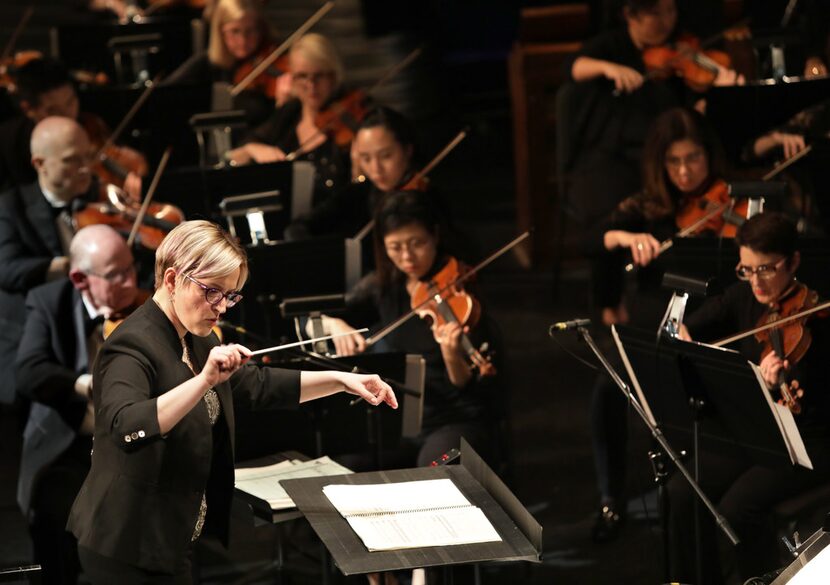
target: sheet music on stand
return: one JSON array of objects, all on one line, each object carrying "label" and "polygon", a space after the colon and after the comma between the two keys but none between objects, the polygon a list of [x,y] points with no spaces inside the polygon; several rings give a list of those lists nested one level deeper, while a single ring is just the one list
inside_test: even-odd
[{"label": "sheet music on stand", "polygon": [[733,350],[674,339],[661,339],[659,351],[654,333],[613,326],[612,334],[638,399],[652,422],[690,433],[694,416],[688,404],[689,398],[700,398],[706,404],[701,433],[704,447],[720,449],[738,448],[759,462],[796,464],[811,470],[812,465],[791,412],[785,407],[774,402],[758,367]]},{"label": "sheet music on stand", "polygon": [[235,470],[235,488],[268,503],[272,510],[295,508],[295,504],[285,491],[280,482],[285,479],[339,475],[354,473],[351,470],[335,462],[327,456],[305,461],[297,459],[290,459],[266,466],[239,468]]},{"label": "sheet music on stand", "polygon": [[[461,439],[461,464],[363,473],[327,478],[310,478],[285,481],[284,486],[323,542],[344,575],[362,574],[371,572],[489,561],[523,561],[539,562],[542,548],[542,528],[501,480],[474,451],[467,442]],[[449,479],[470,503],[480,508],[499,536],[499,540],[472,543],[456,546],[430,546],[393,550],[381,550],[370,552],[347,522],[322,492],[326,485],[347,484],[351,486],[442,479]]]},{"label": "sheet music on stand", "polygon": [[427,480],[361,485],[332,484],[324,486],[322,491],[363,542],[369,551],[379,551],[438,546],[446,546],[498,541],[503,540],[479,507],[472,505],[451,480],[445,478]]},{"label": "sheet music on stand", "polygon": [[775,579],[771,585],[824,585],[827,581],[827,577],[830,573],[830,534],[827,530],[829,521],[825,520],[825,526],[819,529],[804,541],[796,550],[798,555]]}]

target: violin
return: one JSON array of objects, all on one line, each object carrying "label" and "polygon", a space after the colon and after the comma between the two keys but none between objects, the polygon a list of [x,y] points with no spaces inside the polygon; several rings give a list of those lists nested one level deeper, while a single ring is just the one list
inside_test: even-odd
[{"label": "violin", "polygon": [[[791,366],[799,362],[810,347],[812,336],[803,319],[794,320],[783,326],[776,326],[775,322],[807,309],[814,308],[818,303],[818,294],[801,283],[794,283],[790,290],[782,299],[770,306],[758,322],[759,327],[766,324],[773,324],[771,328],[762,330],[755,334],[755,338],[764,345],[761,355],[761,360],[773,351],[780,358],[789,362]],[[804,393],[797,380],[789,381],[783,369],[779,371],[777,384],[781,397],[778,402],[788,407],[796,415],[801,412],[800,400]]]},{"label": "violin", "polygon": [[[289,60],[287,55],[283,55],[269,63],[265,69],[246,83],[244,89],[259,93],[275,101],[277,100],[278,78],[285,73],[289,73]],[[276,47],[272,44],[265,44],[257,53],[240,64],[234,72],[233,85],[238,86],[274,52]]]},{"label": "violin", "polygon": [[132,312],[143,304],[151,297],[153,293],[145,289],[136,289],[136,296],[132,304],[125,308],[110,315],[104,320],[103,327],[103,339],[106,340],[112,333]]},{"label": "violin", "polygon": [[[449,257],[445,265],[436,273],[426,281],[419,281],[410,293],[412,310],[420,317],[428,321],[435,336],[438,328],[447,323],[457,323],[463,328],[467,327],[472,328],[478,323],[481,313],[480,304],[459,282],[466,268],[453,257]],[[496,370],[489,356],[484,355],[485,348],[477,349],[466,334],[461,332],[461,344],[473,368],[478,369],[478,378],[495,375]],[[436,335],[436,341],[440,342]]]},{"label": "violin", "polygon": [[676,215],[676,223],[679,229],[683,229],[695,224],[714,210],[725,205],[726,207],[722,213],[718,213],[706,218],[701,224],[696,226],[697,233],[704,232],[711,232],[723,237],[734,238],[740,225],[747,214],[749,203],[748,199],[739,199],[733,207],[728,184],[724,181],[719,179],[702,195],[683,200]]},{"label": "violin", "polygon": [[[717,341],[711,345],[721,347],[753,335],[760,343],[764,344],[761,355],[762,359],[773,350],[782,359],[787,359],[792,366],[801,360],[810,346],[812,339],[807,323],[808,317],[826,318],[830,313],[830,302],[818,303],[818,294],[801,283],[795,282],[789,291],[763,314],[754,328]],[[804,396],[804,392],[797,380],[787,381],[783,370],[779,375],[778,387],[781,395],[780,403],[786,405],[795,415],[801,411],[800,399]]]},{"label": "violin", "polygon": [[372,102],[367,93],[361,90],[354,90],[340,99],[333,102],[315,116],[314,124],[319,129],[327,134],[338,147],[344,148],[351,144],[359,125],[372,108]]},{"label": "violin", "polygon": [[682,77],[686,85],[696,92],[702,92],[708,90],[714,83],[720,68],[731,68],[731,59],[726,52],[715,50],[703,50],[701,42],[694,35],[682,34],[674,44],[647,48],[643,51],[642,56],[649,77],[654,78],[667,77],[673,74]]},{"label": "violin", "polygon": [[[88,225],[101,224],[109,225],[124,235],[129,234],[138,216],[141,206],[115,185],[107,185],[106,190],[106,200],[88,203],[73,214],[73,223],[76,229],[80,229]],[[184,214],[179,208],[170,204],[158,203],[150,203],[147,212],[141,219],[138,229],[138,240],[145,248],[156,250],[168,232],[184,220]]]},{"label": "violin", "polygon": [[130,148],[117,146],[111,142],[109,129],[103,119],[93,113],[81,112],[78,121],[86,131],[92,148],[98,155],[92,163],[90,170],[99,180],[102,185],[112,184],[123,188],[126,177],[131,172],[144,177],[149,170],[146,158],[140,153]]}]

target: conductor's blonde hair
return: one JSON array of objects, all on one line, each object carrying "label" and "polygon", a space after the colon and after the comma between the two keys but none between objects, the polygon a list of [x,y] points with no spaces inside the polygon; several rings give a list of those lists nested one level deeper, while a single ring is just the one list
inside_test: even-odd
[{"label": "conductor's blonde hair", "polygon": [[203,220],[194,220],[184,222],[173,229],[164,239],[156,251],[155,270],[155,289],[162,285],[165,271],[172,267],[176,272],[177,284],[181,285],[187,275],[197,279],[220,279],[232,274],[238,269],[239,273],[236,290],[241,289],[248,277],[248,265],[246,252],[233,237],[216,224]]}]

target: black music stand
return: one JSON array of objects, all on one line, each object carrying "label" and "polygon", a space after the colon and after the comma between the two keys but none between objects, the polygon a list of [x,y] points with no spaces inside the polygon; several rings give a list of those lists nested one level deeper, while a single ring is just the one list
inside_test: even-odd
[{"label": "black music stand", "polygon": [[[788,465],[795,463],[767,399],[767,393],[747,359],[735,351],[697,343],[665,338],[656,343],[654,334],[623,326],[614,326],[626,369],[644,408],[652,414],[652,418],[680,441],[688,442],[695,434],[695,420],[699,421],[699,448],[747,457],[762,465]],[[699,408],[689,404],[694,401],[702,402]]]},{"label": "black music stand", "polygon": [[[158,161],[167,147],[172,147],[170,168],[199,164],[199,152],[197,140],[188,122],[194,114],[208,110],[210,105],[210,84],[193,84],[169,85],[159,84],[152,92],[118,141],[135,147],[146,155],[151,165]],[[88,86],[80,87],[79,94],[82,111],[97,112],[111,128],[115,129],[143,92],[145,87]]]},{"label": "black music stand", "polygon": [[81,69],[95,72],[104,71],[110,79],[117,79],[117,72],[107,44],[112,38],[139,35],[156,35],[162,48],[158,53],[148,55],[148,69],[151,77],[163,72],[169,74],[176,70],[190,55],[201,49],[194,34],[194,24],[188,19],[160,16],[143,18],[140,25],[109,22],[77,24],[70,24],[54,27],[50,31],[51,52],[53,56],[58,57],[70,69]]},{"label": "black music stand", "polygon": [[[285,480],[282,485],[306,517],[344,575],[350,575],[415,568],[470,564],[488,561],[520,561],[539,562],[542,548],[542,528],[501,480],[462,438],[460,465],[453,465],[363,473],[339,476]],[[503,540],[495,542],[439,547],[427,547],[401,550],[369,552],[355,533],[322,492],[323,486],[333,484],[367,484],[410,481],[450,478],[472,504],[481,508]]]}]

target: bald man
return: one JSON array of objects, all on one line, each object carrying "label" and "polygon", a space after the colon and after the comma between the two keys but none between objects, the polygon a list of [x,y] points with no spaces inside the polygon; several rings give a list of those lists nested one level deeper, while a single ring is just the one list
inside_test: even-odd
[{"label": "bald man", "polygon": [[27,314],[24,331],[17,354],[18,391],[33,402],[25,431],[17,498],[21,509],[29,522],[35,561],[43,566],[43,583],[76,583],[79,568],[75,539],[65,528],[69,511],[89,468],[94,418],[90,393],[94,382],[89,372],[103,338],[97,318],[128,311],[136,301],[136,276],[132,255],[122,236],[108,226],[94,225],[79,230],[71,242],[69,276],[32,289],[26,299]]},{"label": "bald man", "polygon": [[[88,166],[89,146],[85,131],[71,118],[45,117],[34,129],[31,141],[32,163],[37,172],[37,180],[30,184],[16,187],[0,195],[0,355],[10,355],[15,350],[22,331],[25,295],[32,287],[67,276],[69,265],[67,255],[72,233],[70,218],[70,204],[72,200],[83,195],[90,189],[91,183]],[[9,361],[0,361],[0,376],[7,382],[13,379],[13,369]],[[9,402],[13,401],[13,384],[0,385],[0,401]]]},{"label": "bald man", "polygon": [[48,58],[32,60],[15,72],[15,97],[21,113],[0,125],[0,189],[6,189],[34,181],[36,174],[31,165],[30,139],[35,125],[49,116],[65,116],[76,120],[79,115],[79,100],[71,77],[67,69],[58,61]]}]

